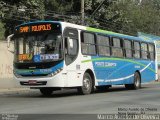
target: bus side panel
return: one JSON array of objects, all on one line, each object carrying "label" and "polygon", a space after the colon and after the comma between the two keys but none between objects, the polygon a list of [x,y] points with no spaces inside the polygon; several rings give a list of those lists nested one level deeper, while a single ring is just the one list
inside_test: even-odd
[{"label": "bus side panel", "polygon": [[129,59],[113,58],[106,58],[92,57],[92,62],[96,78],[98,82],[98,85],[106,85],[123,84],[132,84],[134,80],[134,73],[137,71],[139,71],[141,75],[142,81],[143,82],[148,82],[152,80],[155,80],[155,63],[152,61],[146,61],[141,60],[137,61]]},{"label": "bus side panel", "polygon": [[156,80],[156,63],[152,61],[143,61],[144,65],[145,64],[147,65],[144,67],[145,68],[140,71],[141,75],[141,81],[142,83],[149,82],[155,80]]}]

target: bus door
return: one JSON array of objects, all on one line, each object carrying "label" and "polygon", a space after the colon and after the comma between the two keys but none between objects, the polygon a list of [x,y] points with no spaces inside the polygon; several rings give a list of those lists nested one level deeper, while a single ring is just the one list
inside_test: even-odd
[{"label": "bus door", "polygon": [[79,63],[80,62],[76,59],[78,55],[78,31],[77,29],[69,28],[65,28],[64,33],[64,37],[65,51],[64,49],[65,53],[65,57],[66,71],[68,73],[66,73],[68,77],[68,82],[66,84],[70,86],[73,85],[73,86],[77,84],[77,80],[76,82],[77,76],[77,66]]}]

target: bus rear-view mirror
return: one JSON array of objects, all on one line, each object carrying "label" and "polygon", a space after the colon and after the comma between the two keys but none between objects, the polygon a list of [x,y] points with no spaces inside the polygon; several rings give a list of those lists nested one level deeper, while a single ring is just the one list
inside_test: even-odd
[{"label": "bus rear-view mirror", "polygon": [[[9,52],[14,53],[14,50],[13,49],[11,50],[11,44],[10,46],[12,39],[12,37],[15,35],[13,34],[12,34],[8,36],[7,39],[7,48]],[[13,45],[12,47],[13,48]]]}]

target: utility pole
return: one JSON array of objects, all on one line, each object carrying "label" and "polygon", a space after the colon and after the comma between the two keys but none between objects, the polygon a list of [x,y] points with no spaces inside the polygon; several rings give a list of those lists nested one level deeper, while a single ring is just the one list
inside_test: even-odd
[{"label": "utility pole", "polygon": [[81,24],[84,25],[84,0],[81,0]]},{"label": "utility pole", "polygon": [[138,5],[141,5],[142,1],[143,0],[139,0],[138,3]]}]

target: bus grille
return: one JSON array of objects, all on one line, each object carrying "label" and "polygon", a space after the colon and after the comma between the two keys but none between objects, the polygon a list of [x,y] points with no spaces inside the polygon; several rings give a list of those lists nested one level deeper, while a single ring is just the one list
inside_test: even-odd
[{"label": "bus grille", "polygon": [[35,86],[42,85],[46,85],[47,83],[47,81],[37,81],[37,82],[32,84],[28,82],[25,82],[21,81],[20,84],[22,85],[31,86],[29,85]]}]

